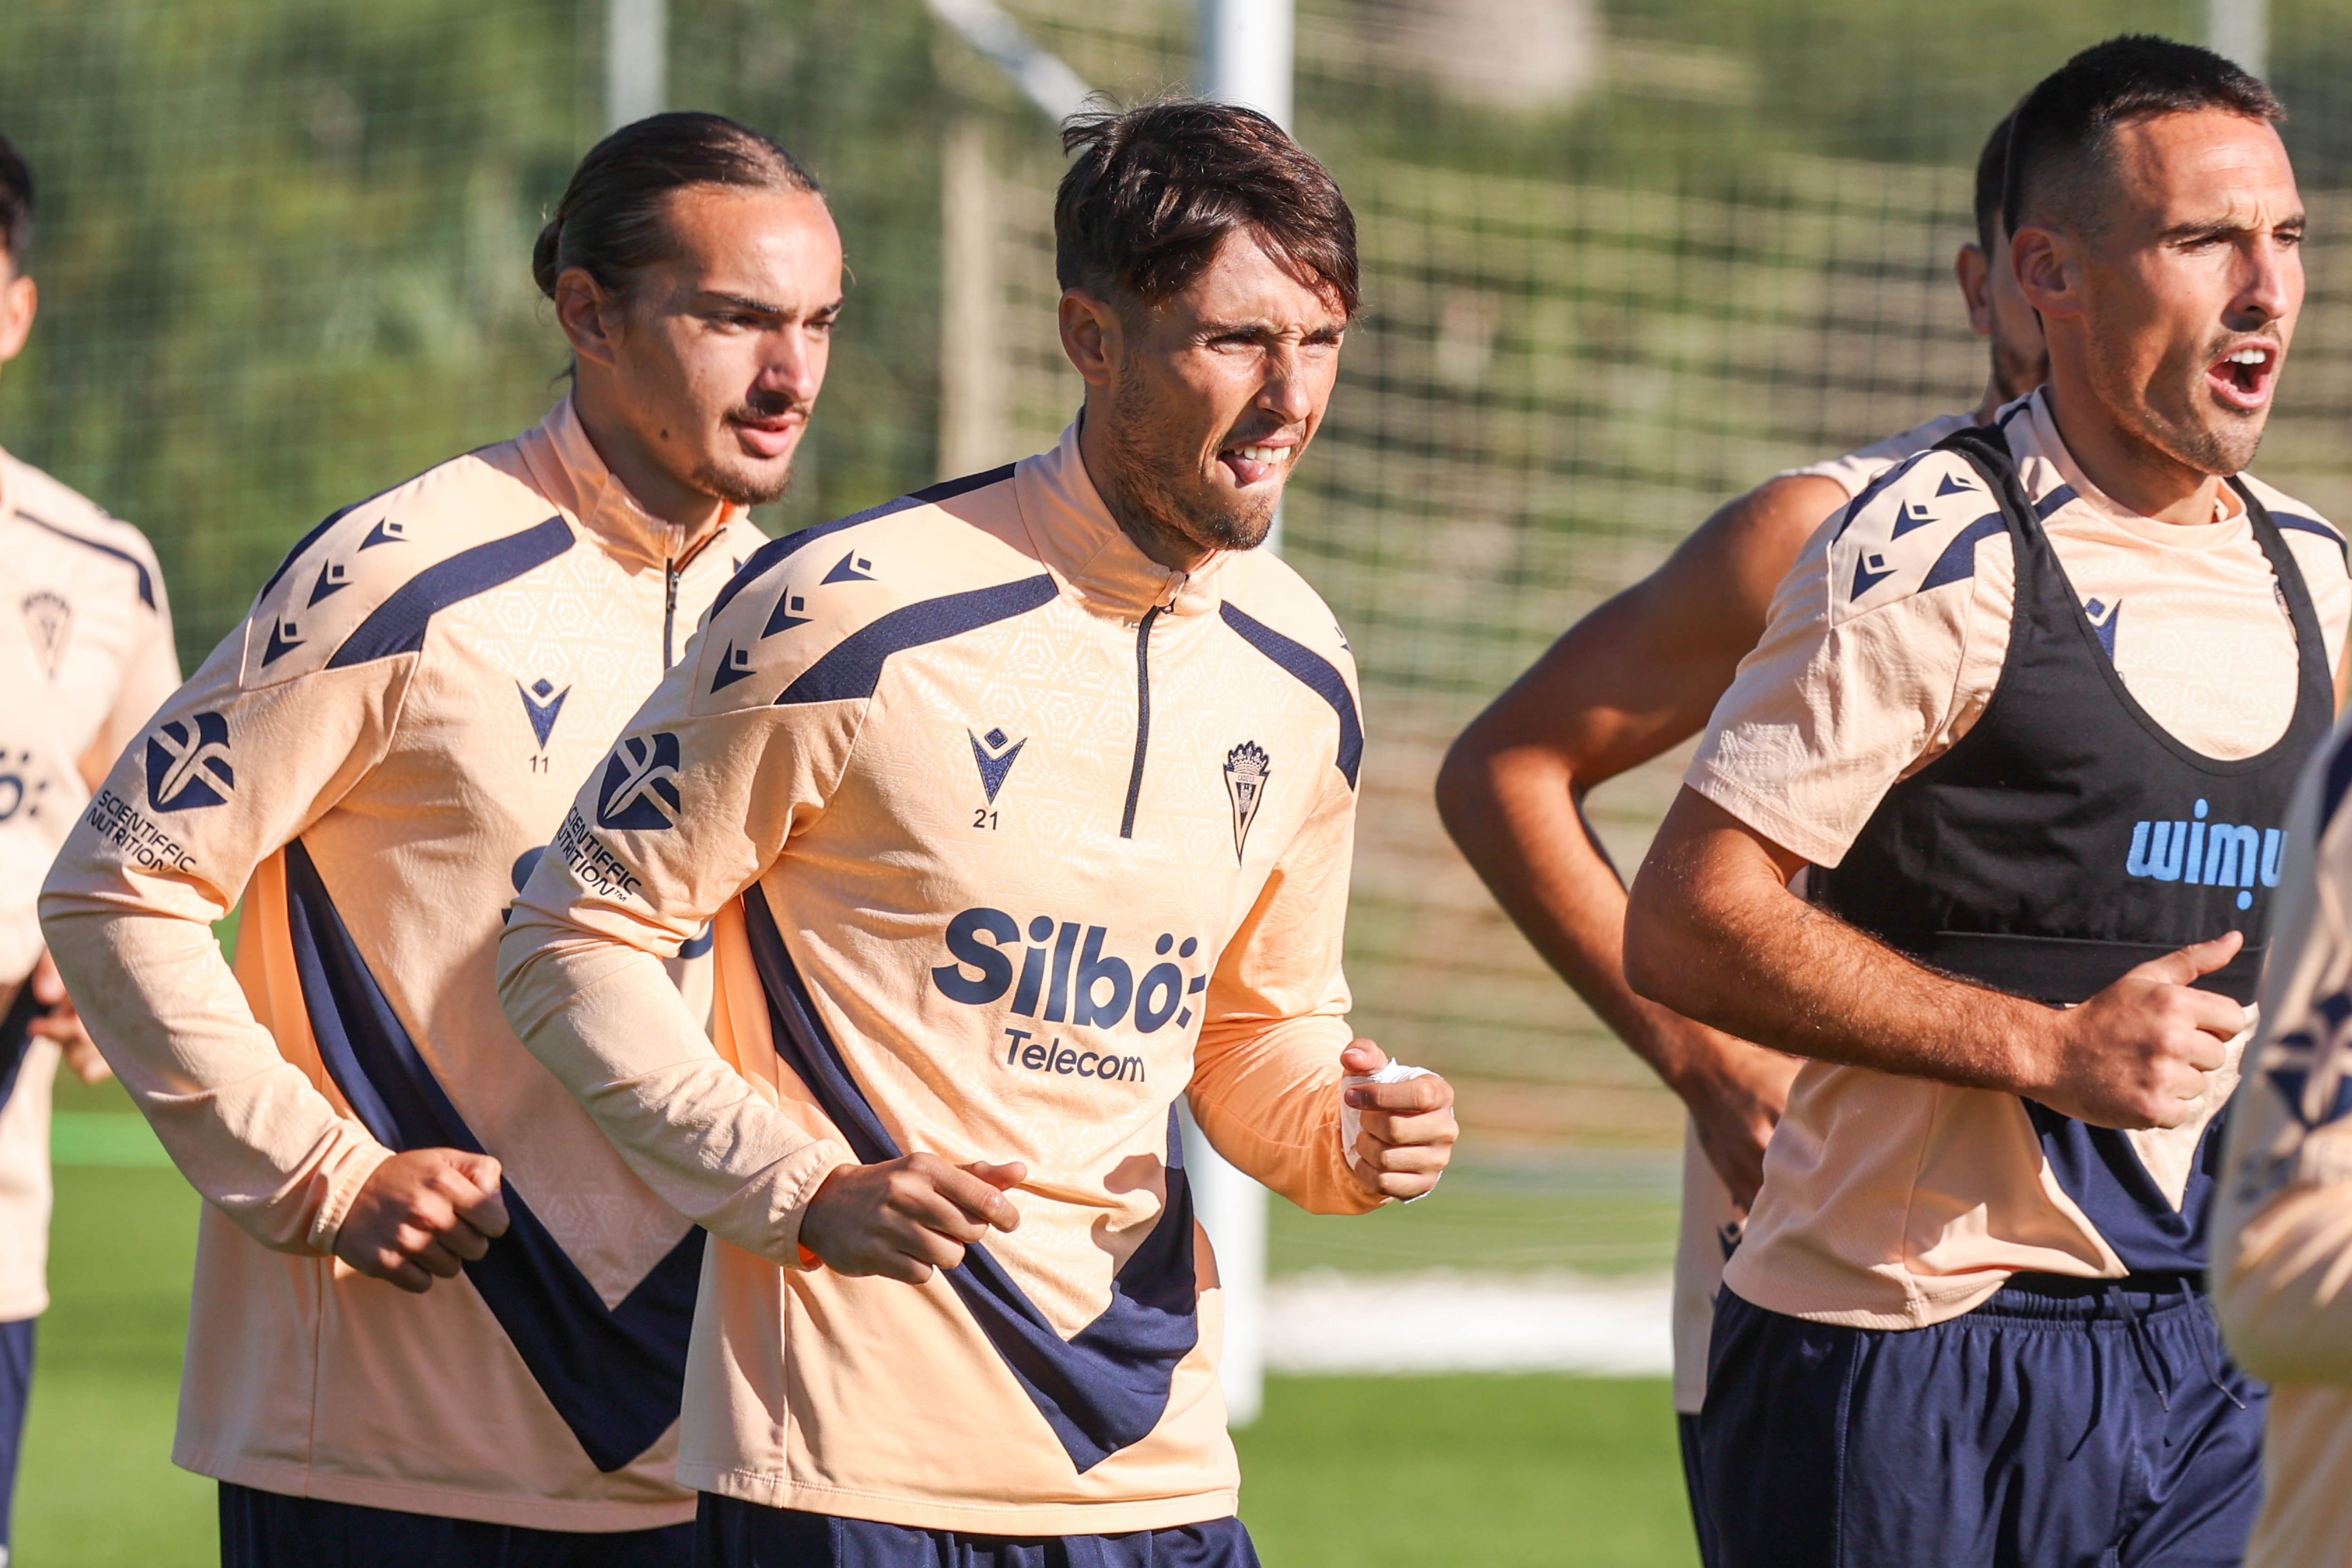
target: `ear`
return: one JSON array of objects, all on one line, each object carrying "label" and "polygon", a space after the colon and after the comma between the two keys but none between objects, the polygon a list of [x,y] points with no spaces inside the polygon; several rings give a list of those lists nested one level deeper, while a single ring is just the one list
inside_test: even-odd
[{"label": "ear", "polygon": [[12,275],[4,283],[0,283],[0,365],[11,361],[21,352],[27,340],[37,309],[37,288],[33,277]]},{"label": "ear", "polygon": [[1080,288],[1065,291],[1059,304],[1059,330],[1066,355],[1089,387],[1107,387],[1122,353],[1125,323],[1112,305]]},{"label": "ear", "polygon": [[2010,260],[2020,289],[2029,306],[2044,318],[2077,316],[2083,311],[2080,275],[2076,265],[2078,246],[2072,237],[2051,229],[2027,224],[2011,238]]},{"label": "ear", "polygon": [[1993,330],[1994,319],[1990,288],[1990,264],[1981,245],[1971,242],[1961,246],[1955,258],[1954,274],[1964,300],[1970,329],[1979,338],[1989,338]]},{"label": "ear", "polygon": [[617,359],[618,342],[625,327],[625,301],[606,291],[583,267],[567,268],[557,279],[553,300],[559,324],[578,360],[610,367]]}]

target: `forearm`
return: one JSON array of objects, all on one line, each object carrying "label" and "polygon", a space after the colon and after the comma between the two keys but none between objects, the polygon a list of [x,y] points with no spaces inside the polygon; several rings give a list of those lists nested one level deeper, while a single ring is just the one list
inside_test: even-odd
[{"label": "forearm", "polygon": [[1245,1027],[1227,1026],[1205,1030],[1188,1095],[1193,1116],[1214,1148],[1236,1167],[1312,1214],[1358,1214],[1378,1207],[1385,1201],[1352,1176],[1341,1134],[1340,1087],[1345,1072],[1339,1057],[1352,1037],[1343,1019],[1318,1015]]},{"label": "forearm", "polygon": [[1535,747],[1484,749],[1473,745],[1475,731],[1450,755],[1438,786],[1439,810],[1451,835],[1507,915],[1539,954],[1611,1030],[1670,1086],[1685,1094],[1723,1074],[1734,1057],[1766,1057],[1757,1047],[1692,1020],[1636,993],[1626,978],[1623,957],[1628,894],[1616,869],[1604,858],[1580,808],[1570,767],[1555,752]]},{"label": "forearm", "polygon": [[1795,1055],[1974,1087],[2031,1094],[2046,1086],[2055,1049],[2053,1009],[1937,975],[1786,890],[1790,871],[1720,808],[1686,789],[1669,816],[1631,894],[1626,941],[1627,978],[1640,994],[1720,1030]]},{"label": "forearm", "polygon": [[208,926],[196,920],[99,906],[53,894],[44,900],[44,926],[57,964],[96,1044],[191,1186],[259,1242],[274,1249],[326,1255],[359,1189],[390,1154],[280,1052],[273,1037],[257,1020]]},{"label": "forearm", "polygon": [[854,1159],[845,1145],[804,1131],[716,1052],[654,954],[534,918],[526,907],[501,941],[500,990],[509,1020],[526,1045],[576,1098],[637,1174],[663,1200],[732,1245],[787,1267],[797,1261],[799,1223],[807,1201],[832,1170]]}]

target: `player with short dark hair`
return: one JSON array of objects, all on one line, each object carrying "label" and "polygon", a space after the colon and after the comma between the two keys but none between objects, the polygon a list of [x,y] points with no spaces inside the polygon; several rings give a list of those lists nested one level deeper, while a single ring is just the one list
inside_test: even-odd
[{"label": "player with short dark hair", "polygon": [[[587,788],[524,892],[502,944],[502,994],[519,1032],[660,1194],[714,1234],[691,1361],[679,1476],[702,1491],[698,1565],[1253,1564],[1218,1383],[1221,1296],[1187,1197],[1174,1107],[1181,1096],[1223,1156],[1312,1211],[1360,1212],[1433,1187],[1454,1139],[1450,1088],[1350,1038],[1340,952],[1362,732],[1349,648],[1319,598],[1261,543],[1291,470],[1322,423],[1354,298],[1353,224],[1330,176],[1259,114],[1181,102],[1078,118],[1057,211],[1063,346],[1087,384],[1083,413],[1055,450],[775,542],[750,564]],[[720,977],[715,1050],[662,981],[658,961],[715,918]]]},{"label": "player with short dark hair", "polygon": [[[496,998],[496,940],[515,890],[558,834],[572,788],[678,654],[696,620],[763,538],[743,509],[780,496],[822,382],[843,287],[840,240],[815,183],[773,141],[717,115],[666,114],[621,128],[583,159],[535,249],[534,272],[573,354],[572,392],[540,425],[335,513],[298,543],[236,628],[117,765],[59,859],[42,904],[47,930],[101,1046],[181,1169],[205,1198],[175,1460],[220,1480],[222,1556],[228,1568],[404,1563],[595,1568],[688,1563],[694,1499],[674,1478],[678,1399],[704,1237],[640,1182],[510,1031]],[[209,927],[243,900],[234,975]],[[709,988],[691,942],[661,983]]]},{"label": "player with short dark hair", "polygon": [[[140,532],[42,471],[0,450],[0,582],[10,608],[0,611],[0,1564],[7,1562],[14,1486],[33,1363],[36,1322],[47,1308],[46,1261],[52,1193],[48,1142],[52,1082],[61,1061],[89,1082],[107,1074],[41,940],[35,901],[40,880],[76,815],[125,743],[180,679],[169,607],[153,550]],[[0,137],[0,367],[22,352],[37,312],[37,288],[28,267],[35,200],[32,171],[16,147]]]},{"label": "player with short dark hair", "polygon": [[1714,1300],[1761,1179],[1764,1152],[1798,1062],[1684,1018],[1633,993],[1622,975],[1625,888],[1580,814],[1589,789],[1664,752],[1698,732],[1766,625],[1772,592],[1821,523],[1894,465],[1960,430],[1990,422],[2001,407],[2039,385],[2045,368],[2039,327],[2008,269],[1991,265],[2006,246],[2000,204],[2010,121],[2004,117],[1981,149],[1974,180],[1977,242],[1960,247],[1954,270],[1972,329],[1989,340],[1990,371],[1975,412],[1944,414],[1841,457],[1777,476],[1710,516],[1658,570],[1587,615],[1476,718],[1448,751],[1436,794],[1446,829],[1520,929],[1564,977],[1685,1103],[1688,1113],[1674,1290],[1674,1393],[1687,1487],[1704,1562],[1717,1560],[1697,1444]]},{"label": "player with short dark hair", "polygon": [[2017,216],[2007,259],[2044,329],[2051,371],[2039,392],[1874,482],[1801,555],[1722,705],[1630,894],[1626,977],[1641,995],[1731,1033],[1808,1058],[1765,1158],[1763,1185],[1718,1300],[1700,1438],[1708,1494],[1725,1563],[2236,1563],[2259,1498],[2262,1391],[2228,1363],[2203,1291],[2218,1117],[2235,1082],[2296,773],[2328,726],[2352,594],[2341,534],[2242,470],[2259,443],[2301,308],[2303,207],[2267,91],[2238,68],[2199,47],[2128,37],[2086,50],[2035,88],[2016,113],[2004,205]]}]

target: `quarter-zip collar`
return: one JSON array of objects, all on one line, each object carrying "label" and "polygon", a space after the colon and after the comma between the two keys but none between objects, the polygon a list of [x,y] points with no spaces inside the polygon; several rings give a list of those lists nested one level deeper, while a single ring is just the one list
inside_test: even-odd
[{"label": "quarter-zip collar", "polygon": [[580,422],[569,394],[539,424],[518,438],[517,444],[535,485],[555,504],[600,541],[607,552],[626,567],[660,570],[679,565],[744,513],[744,509],[729,504],[712,527],[691,537],[685,528],[653,516],[605,465]]},{"label": "quarter-zip collar", "polygon": [[1192,573],[1172,570],[1146,557],[1112,517],[1079,454],[1077,423],[1072,422],[1053,451],[1024,459],[1014,473],[1015,493],[1031,538],[1040,559],[1071,594],[1095,612],[1133,623],[1156,606],[1179,617],[1213,612],[1223,602],[1219,577],[1229,552],[1214,552]]}]

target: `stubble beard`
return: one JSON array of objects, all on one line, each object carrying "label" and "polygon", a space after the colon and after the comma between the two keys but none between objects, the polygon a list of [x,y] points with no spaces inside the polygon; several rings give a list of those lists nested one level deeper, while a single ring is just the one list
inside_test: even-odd
[{"label": "stubble beard", "polygon": [[2225,478],[2242,473],[2252,461],[2266,428],[2268,407],[2250,414],[2220,405],[2204,383],[2203,367],[2212,361],[2210,354],[2195,361],[2195,380],[2175,407],[2168,408],[2145,387],[2126,387],[2121,377],[2101,366],[2102,395],[2137,441],[2195,473]]},{"label": "stubble beard", "polygon": [[690,483],[697,489],[733,507],[749,507],[770,504],[781,499],[788,491],[796,467],[797,447],[791,459],[773,476],[748,475],[730,470],[716,460],[706,458],[690,475]]},{"label": "stubble beard", "polygon": [[1116,520],[1131,535],[1160,539],[1197,549],[1236,551],[1258,548],[1270,533],[1276,500],[1234,506],[1219,506],[1171,480],[1170,474],[1187,472],[1190,454],[1180,450],[1181,438],[1155,443],[1160,426],[1148,395],[1132,380],[1114,396],[1104,448],[1112,484],[1099,488]]}]

